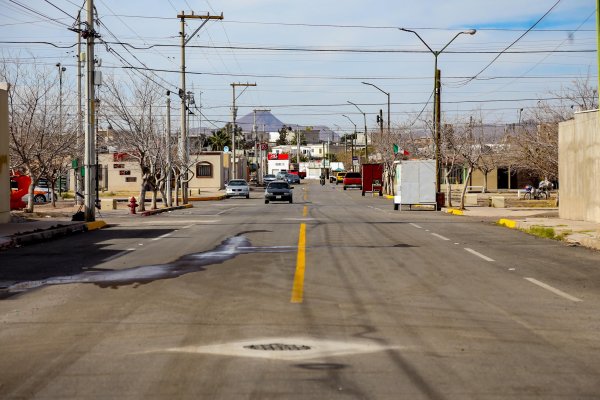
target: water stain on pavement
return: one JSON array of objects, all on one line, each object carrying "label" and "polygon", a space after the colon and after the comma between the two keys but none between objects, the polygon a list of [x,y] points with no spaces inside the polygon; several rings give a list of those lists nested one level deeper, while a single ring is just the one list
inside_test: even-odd
[{"label": "water stain on pavement", "polygon": [[74,275],[53,277],[40,280],[19,282],[14,283],[0,291],[5,296],[28,291],[37,288],[49,285],[58,285],[78,283],[90,283],[105,288],[116,288],[120,286],[143,284],[158,280],[175,278],[190,273],[202,271],[209,265],[220,264],[241,254],[256,253],[278,253],[295,251],[297,246],[278,246],[254,247],[244,234],[249,232],[244,232],[229,238],[211,250],[202,252],[185,255],[171,263],[139,266],[120,270],[102,270],[88,271]]}]

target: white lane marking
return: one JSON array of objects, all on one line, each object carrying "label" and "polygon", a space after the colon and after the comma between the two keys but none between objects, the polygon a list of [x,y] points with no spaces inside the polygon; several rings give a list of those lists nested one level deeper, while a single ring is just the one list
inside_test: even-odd
[{"label": "white lane marking", "polygon": [[180,229],[187,229],[193,226],[193,224],[188,225],[184,226]]},{"label": "white lane marking", "polygon": [[574,302],[581,302],[582,300],[566,293],[549,285],[537,280],[533,278],[526,277],[524,279],[534,284],[554,293],[564,298]]},{"label": "white lane marking", "polygon": [[414,223],[409,223],[410,225],[416,228],[421,229],[423,228],[421,226]]},{"label": "white lane marking", "polygon": [[106,258],[101,261],[104,262],[108,262],[112,260],[127,254],[136,249],[126,249]]},{"label": "white lane marking", "polygon": [[382,212],[388,212],[388,211],[375,207],[374,209]]},{"label": "white lane marking", "polygon": [[165,238],[171,235],[175,232],[176,232],[178,231],[176,230],[173,232],[171,232],[161,235],[152,239],[151,240],[151,241],[155,241],[159,240],[163,238]]},{"label": "white lane marking", "polygon": [[216,214],[217,215],[221,215],[227,212],[235,209],[235,207],[231,207],[233,208],[226,209]]},{"label": "white lane marking", "polygon": [[461,243],[456,242],[453,244],[458,245]]},{"label": "white lane marking", "polygon": [[133,248],[130,248],[126,249],[126,251],[134,251],[137,249]]},{"label": "white lane marking", "polygon": [[468,248],[463,248],[467,251],[487,261],[493,262],[495,260],[480,253],[472,249]]},{"label": "white lane marking", "polygon": [[440,239],[447,241],[451,240],[450,239],[436,233],[431,233],[431,235],[432,235],[439,238]]}]

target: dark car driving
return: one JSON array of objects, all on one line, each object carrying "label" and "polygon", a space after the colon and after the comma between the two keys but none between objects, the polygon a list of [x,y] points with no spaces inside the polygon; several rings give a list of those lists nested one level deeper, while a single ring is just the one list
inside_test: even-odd
[{"label": "dark car driving", "polygon": [[284,201],[289,201],[289,203],[293,203],[292,191],[292,187],[287,182],[283,181],[274,181],[269,183],[265,191],[265,204],[267,204],[271,201],[279,200]]}]

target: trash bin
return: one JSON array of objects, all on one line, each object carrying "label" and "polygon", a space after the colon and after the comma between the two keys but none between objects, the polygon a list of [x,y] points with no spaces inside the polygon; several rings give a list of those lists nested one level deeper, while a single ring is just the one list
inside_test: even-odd
[{"label": "trash bin", "polygon": [[436,207],[438,211],[442,209],[441,208],[445,206],[445,193],[443,192],[437,192],[436,195]]}]

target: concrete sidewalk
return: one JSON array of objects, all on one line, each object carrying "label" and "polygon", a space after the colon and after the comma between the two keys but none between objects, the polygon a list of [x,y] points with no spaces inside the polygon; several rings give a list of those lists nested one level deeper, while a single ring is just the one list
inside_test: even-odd
[{"label": "concrete sidewalk", "polygon": [[558,208],[504,208],[482,207],[466,207],[464,211],[453,208],[445,208],[444,211],[455,215],[481,219],[481,220],[493,222],[511,229],[518,229],[536,235],[555,239],[597,250],[600,250],[600,223],[562,219],[558,217]]}]

